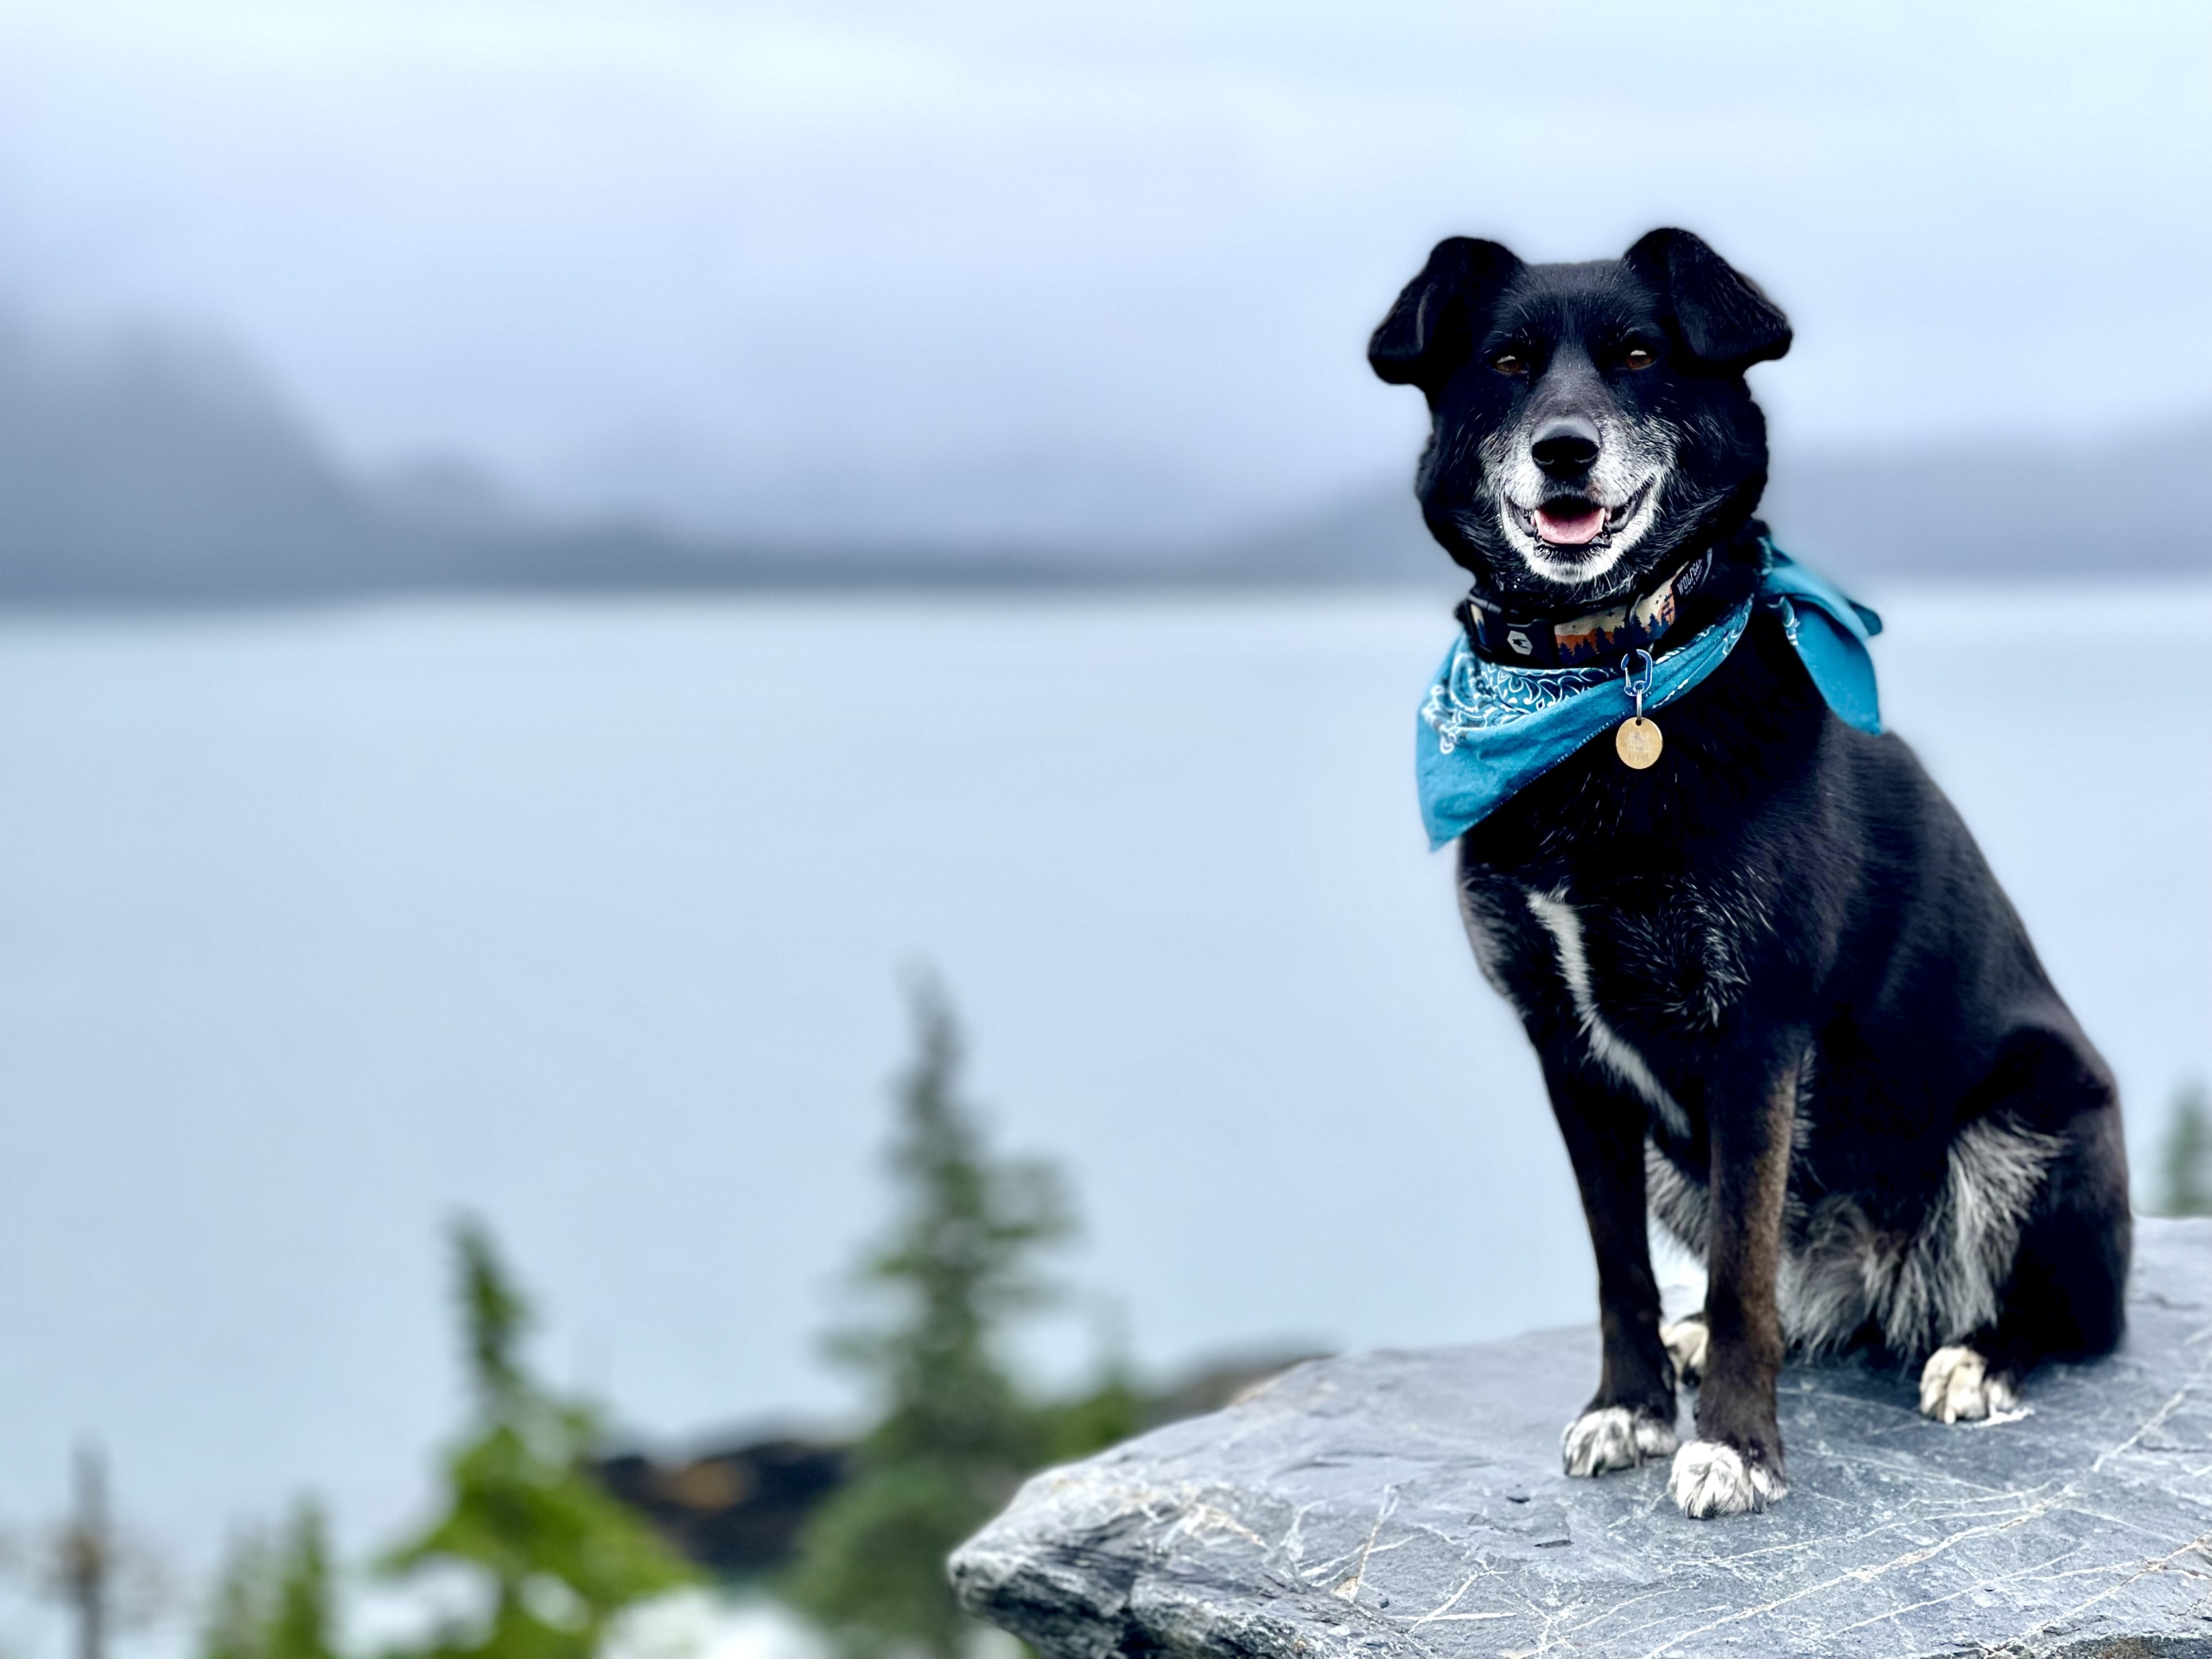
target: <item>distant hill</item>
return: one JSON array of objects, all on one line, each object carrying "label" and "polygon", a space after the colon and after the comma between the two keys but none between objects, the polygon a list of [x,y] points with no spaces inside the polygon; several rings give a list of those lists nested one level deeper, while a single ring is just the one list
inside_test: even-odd
[{"label": "distant hill", "polygon": [[2202,505],[2212,493],[2212,417],[2201,417],[2162,429],[2075,448],[2032,446],[1818,454],[1778,460],[1763,512],[1781,544],[1840,573],[1955,577],[2118,570],[2212,573],[2212,523]]},{"label": "distant hill", "polygon": [[569,588],[1081,579],[1087,563],[1019,549],[758,547],[686,537],[645,522],[549,523],[503,499],[495,487],[462,467],[432,467],[382,481],[351,476],[245,366],[222,354],[157,335],[121,341],[93,353],[60,353],[0,324],[0,601],[94,604],[282,601],[420,588]]},{"label": "distant hill", "polygon": [[341,584],[348,572],[397,561],[401,552],[353,488],[234,365],[159,338],[129,340],[92,356],[65,355],[16,333],[0,334],[0,586],[10,597],[130,598],[282,587],[305,592]]},{"label": "distant hill", "polygon": [[[424,588],[631,588],[749,586],[1398,582],[1450,591],[1457,579],[1422,526],[1405,481],[1381,485],[1214,547],[773,546],[685,536],[645,522],[553,523],[531,515],[464,467],[438,467],[378,481],[353,476],[236,360],[156,335],[67,355],[0,325],[0,601],[111,604],[283,601]],[[2141,439],[2073,449],[2049,447],[1782,457],[1765,511],[1783,543],[1840,576],[2018,575],[2114,569],[2212,571],[2212,527],[2196,506],[2212,489],[2212,417]]]}]

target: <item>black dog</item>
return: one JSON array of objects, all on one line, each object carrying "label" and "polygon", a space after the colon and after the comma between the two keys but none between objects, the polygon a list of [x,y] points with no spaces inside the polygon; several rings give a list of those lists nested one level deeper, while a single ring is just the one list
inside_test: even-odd
[{"label": "black dog", "polygon": [[[2017,917],[1955,812],[1900,740],[1853,730],[1829,711],[1773,612],[1761,607],[1726,661],[1666,713],[1663,753],[1642,771],[1592,741],[1523,788],[1459,838],[1459,884],[1467,929],[1485,976],[1517,1010],[1537,1051],[1582,1196],[1599,1267],[1604,1359],[1599,1388],[1563,1440],[1567,1472],[1592,1476],[1672,1453],[1671,1496],[1693,1516],[1759,1510],[1786,1492],[1775,1384],[1786,1345],[1811,1352],[1858,1347],[1923,1363],[1920,1409],[1947,1422],[2011,1408],[2019,1379],[2044,1357],[2102,1353],[2119,1340],[2131,1233],[2120,1119],[2112,1077],[2050,983]],[[1616,261],[1531,267],[1491,241],[1444,241],[1372,337],[1375,372],[1425,392],[1433,424],[1415,487],[1432,534],[1475,581],[1465,615],[1478,652],[1577,636],[1573,620],[1653,597],[1695,561],[1699,584],[1650,649],[1662,658],[1751,593],[1761,571],[1766,434],[1744,373],[1789,348],[1789,325],[1761,290],[1687,232],[1656,230]],[[1664,1326],[1647,1243],[1646,1211],[1707,1262],[1710,1282],[1702,1321]],[[1694,1440],[1675,1450],[1676,1385],[1700,1376]]]}]

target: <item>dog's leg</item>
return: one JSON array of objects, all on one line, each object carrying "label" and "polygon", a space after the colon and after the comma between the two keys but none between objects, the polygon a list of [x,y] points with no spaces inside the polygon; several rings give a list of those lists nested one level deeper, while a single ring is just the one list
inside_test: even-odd
[{"label": "dog's leg", "polygon": [[1592,1476],[1665,1458],[1676,1450],[1675,1391],[1671,1364],[1659,1337],[1660,1296],[1649,1258],[1645,1218],[1644,1122],[1643,1109],[1585,1071],[1547,1065],[1548,1084],[1581,1193],[1599,1270],[1603,1358],[1599,1389],[1562,1437],[1563,1465],[1569,1476]]},{"label": "dog's leg", "polygon": [[1919,1404],[1922,1413],[1943,1423],[1979,1421],[2016,1408],[2022,1381],[2044,1357],[2087,1357],[2111,1351],[2122,1333],[2132,1228],[2125,1147],[2116,1096],[2102,1070],[2063,1052],[2043,1068],[2035,1090],[2024,1090],[2002,1109],[2018,1124],[2037,1123],[2056,1135],[2056,1150],[2018,1237],[1993,1322],[1930,1355],[1920,1374]]},{"label": "dog's leg", "polygon": [[1776,1382],[1784,1352],[1777,1300],[1777,1271],[1796,1095],[1806,1046],[1801,1033],[1777,1033],[1776,1046],[1747,1066],[1718,1066],[1707,1104],[1713,1142],[1705,1371],[1696,1408],[1697,1439],[1681,1447],[1672,1468],[1669,1491],[1685,1514],[1697,1518],[1763,1510],[1786,1495],[1783,1449],[1776,1414]]}]

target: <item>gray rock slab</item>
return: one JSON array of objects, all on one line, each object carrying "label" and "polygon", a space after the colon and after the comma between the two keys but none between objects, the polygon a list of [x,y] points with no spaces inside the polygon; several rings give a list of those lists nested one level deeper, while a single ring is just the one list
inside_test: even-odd
[{"label": "gray rock slab", "polygon": [[1282,1659],[1526,1659],[1535,1655],[1675,1656],[2212,1655],[2212,1221],[2140,1223],[2127,1344],[2111,1359],[2039,1370],[2024,1389],[2025,1414],[1980,1426],[1938,1426],[1918,1416],[1910,1378],[1853,1363],[1786,1370],[1780,1399],[1791,1494],[1767,1515],[1693,1522],[1666,1500],[1663,1465],[1582,1481],[1560,1474],[1558,1439],[1595,1383],[1594,1328],[1440,1351],[1376,1352],[1304,1364],[1243,1402],[1031,1479],[1008,1510],[952,1558],[953,1581],[967,1607],[1056,1659],[1222,1655]]}]

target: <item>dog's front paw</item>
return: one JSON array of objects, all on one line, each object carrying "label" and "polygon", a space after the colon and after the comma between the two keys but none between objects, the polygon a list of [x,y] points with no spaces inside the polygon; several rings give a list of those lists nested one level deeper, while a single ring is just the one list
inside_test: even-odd
[{"label": "dog's front paw", "polygon": [[1684,1385],[1694,1385],[1701,1379],[1706,1368],[1710,1340],[1709,1327],[1701,1312],[1676,1323],[1660,1325],[1659,1336],[1674,1363],[1677,1382]]},{"label": "dog's front paw", "polygon": [[2006,1376],[1992,1370],[1983,1356],[1970,1346],[1953,1345],[1939,1349],[1924,1363],[1919,1386],[1919,1410],[1925,1415],[1945,1423],[1979,1420],[2017,1408],[2018,1394]]},{"label": "dog's front paw", "polygon": [[1564,1472],[1572,1477],[1592,1477],[1659,1459],[1674,1452],[1678,1441],[1673,1427],[1651,1414],[1618,1406],[1589,1409],[1567,1427],[1561,1438]]},{"label": "dog's front paw", "polygon": [[1764,1510],[1787,1495],[1787,1486],[1777,1471],[1751,1459],[1723,1442],[1697,1440],[1682,1446],[1674,1459],[1668,1491],[1686,1516],[1700,1519]]}]

